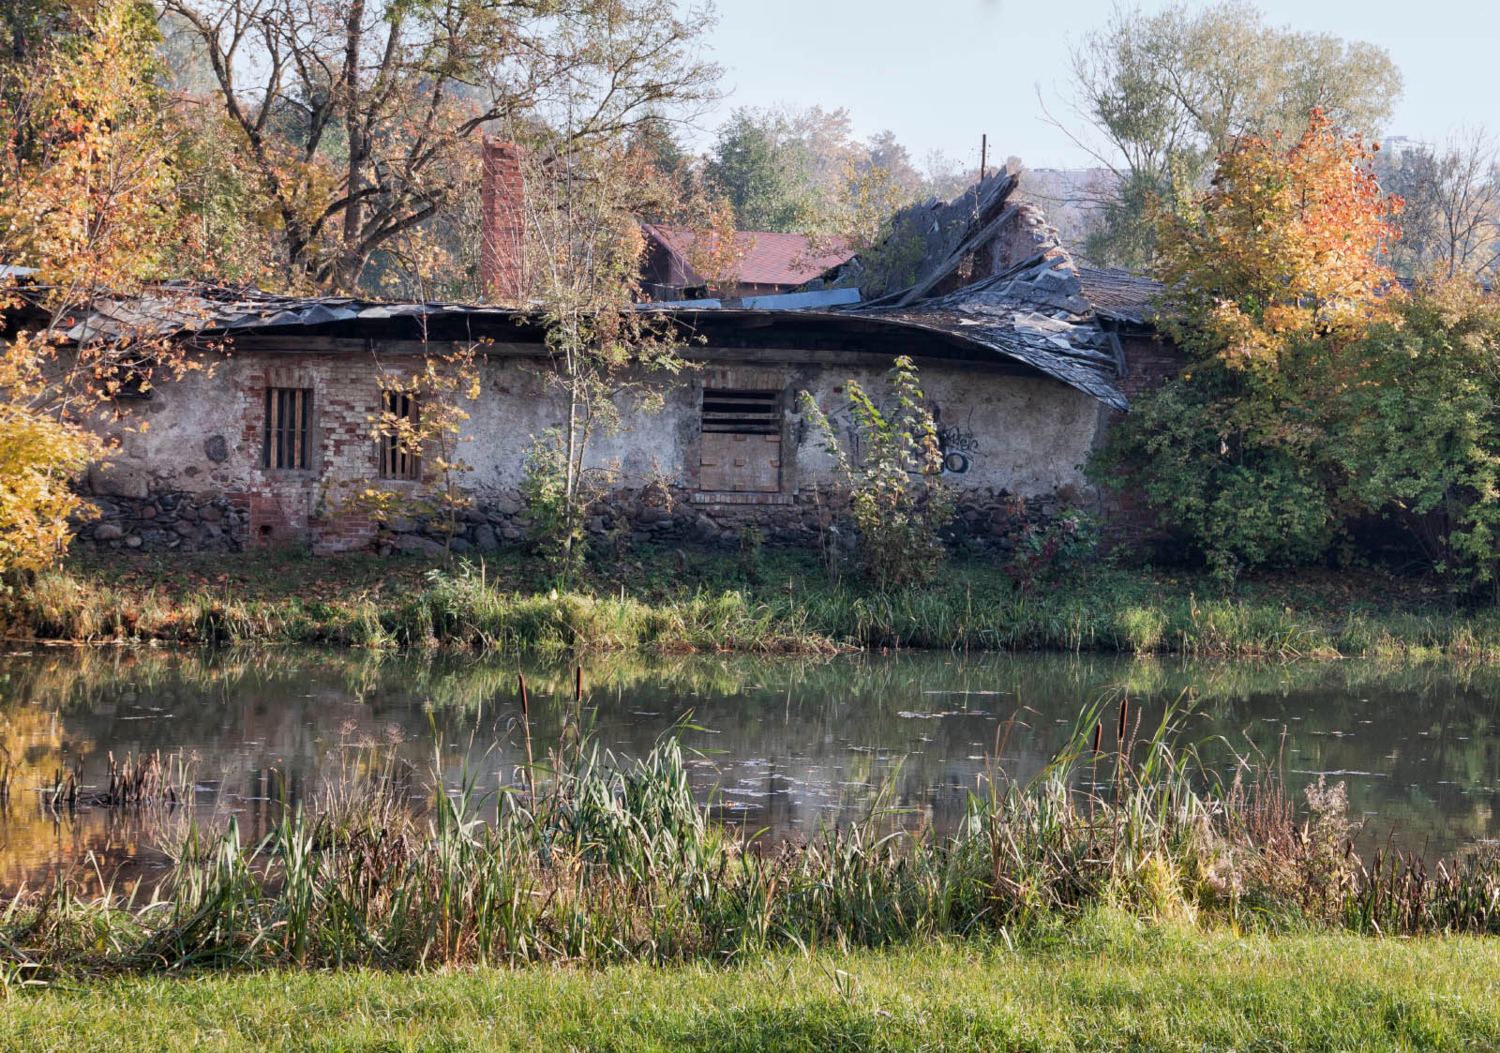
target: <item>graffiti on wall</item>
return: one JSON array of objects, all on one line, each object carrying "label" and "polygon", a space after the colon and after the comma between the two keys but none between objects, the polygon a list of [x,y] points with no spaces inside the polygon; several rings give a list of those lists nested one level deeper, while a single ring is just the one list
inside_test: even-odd
[{"label": "graffiti on wall", "polygon": [[963,423],[944,424],[941,418],[941,407],[934,402],[929,409],[937,429],[937,439],[942,460],[944,474],[960,475],[968,472],[974,460],[981,455],[980,445],[972,427],[972,410]]},{"label": "graffiti on wall", "polygon": [[[943,473],[949,475],[962,475],[968,473],[976,461],[982,457],[981,445],[972,425],[972,409],[962,422],[947,424],[943,422],[941,405],[929,401],[928,410],[934,422],[942,465]],[[859,463],[861,459],[862,436],[847,402],[842,400],[826,413],[854,463]],[[892,407],[883,402],[877,402],[877,408],[884,414],[890,414]]]}]

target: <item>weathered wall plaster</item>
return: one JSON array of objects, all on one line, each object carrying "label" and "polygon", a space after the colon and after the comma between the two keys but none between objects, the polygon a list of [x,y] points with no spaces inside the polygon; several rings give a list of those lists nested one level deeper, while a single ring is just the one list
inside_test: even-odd
[{"label": "weathered wall plaster", "polygon": [[[366,546],[378,540],[377,525],[365,517],[337,512],[346,484],[415,487],[423,484],[378,481],[378,454],[369,419],[380,407],[379,371],[410,371],[419,363],[416,355],[241,352],[155,390],[151,398],[128,406],[123,422],[110,428],[121,445],[108,464],[89,472],[89,489],[113,501],[114,516],[93,538],[112,547],[141,545],[141,516],[160,494],[174,494],[173,504],[223,515],[235,529],[156,531],[146,544],[221,548],[305,540],[323,552]],[[858,443],[848,409],[847,382],[855,380],[879,401],[886,397],[885,368],[856,360],[848,366],[810,352],[801,363],[718,360],[674,377],[634,375],[629,380],[654,385],[664,404],[650,414],[623,400],[624,431],[595,440],[591,463],[615,469],[621,509],[605,516],[627,520],[642,510],[641,491],[666,488],[698,510],[685,521],[702,534],[748,522],[795,531],[816,527],[805,508],[809,494],[838,483],[821,435],[798,407],[798,393],[809,391],[849,442]],[[1050,379],[977,364],[919,359],[923,390],[939,424],[947,477],[975,505],[996,513],[1007,499],[1093,501],[1080,470],[1105,421],[1094,398]],[[474,468],[465,481],[489,511],[474,517],[469,540],[516,540],[523,529],[517,495],[531,441],[566,418],[567,399],[544,359],[496,354],[483,362],[480,398],[462,403],[469,415],[459,456]],[[780,392],[780,494],[719,497],[699,492],[700,410],[704,385]],[[311,455],[308,470],[267,470],[260,464],[266,386],[312,388]],[[661,512],[652,510],[645,525],[660,533]]]}]

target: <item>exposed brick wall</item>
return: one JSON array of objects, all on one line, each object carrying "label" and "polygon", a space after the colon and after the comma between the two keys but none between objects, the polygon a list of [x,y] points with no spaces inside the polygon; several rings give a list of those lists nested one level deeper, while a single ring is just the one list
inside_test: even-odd
[{"label": "exposed brick wall", "polygon": [[[382,391],[378,380],[383,369],[399,368],[397,363],[383,358],[379,369],[369,357],[344,354],[298,354],[292,363],[273,355],[241,355],[237,386],[241,400],[241,440],[235,454],[245,461],[237,474],[243,482],[226,493],[231,503],[248,514],[248,544],[265,546],[309,540],[315,552],[330,553],[366,547],[375,539],[377,524],[366,514],[339,511],[354,489],[363,487],[379,475],[378,449],[371,433],[371,418],[380,412]],[[266,468],[262,462],[266,391],[269,387],[311,389],[308,468],[286,469]],[[386,481],[384,487],[404,485]]]},{"label": "exposed brick wall", "polygon": [[1184,355],[1174,344],[1162,337],[1124,335],[1120,337],[1126,365],[1126,374],[1120,378],[1119,385],[1128,398],[1132,401],[1141,395],[1154,391],[1178,373],[1185,363]]},{"label": "exposed brick wall", "polygon": [[[1132,402],[1157,389],[1177,374],[1185,363],[1185,358],[1177,347],[1164,338],[1138,335],[1120,335],[1126,370],[1118,385]],[[1164,540],[1170,535],[1160,524],[1142,496],[1133,489],[1107,491],[1104,497],[1104,524],[1106,541],[1113,547],[1140,546]],[[1127,416],[1117,410],[1109,414],[1108,427],[1116,427]]]},{"label": "exposed brick wall", "polygon": [[524,223],[523,196],[524,184],[520,161],[520,148],[516,144],[485,139],[483,146],[481,201],[482,244],[481,249],[481,281],[485,297],[499,301],[521,300],[524,290]]}]

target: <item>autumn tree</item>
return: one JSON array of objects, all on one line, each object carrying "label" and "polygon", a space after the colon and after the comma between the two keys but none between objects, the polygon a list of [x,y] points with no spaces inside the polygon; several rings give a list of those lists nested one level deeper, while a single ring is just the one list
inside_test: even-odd
[{"label": "autumn tree", "polygon": [[1384,256],[1397,239],[1401,199],[1384,196],[1373,168],[1376,147],[1367,147],[1359,134],[1342,134],[1324,113],[1313,111],[1308,130],[1287,150],[1278,135],[1241,137],[1221,155],[1211,186],[1185,211],[1160,205],[1156,212],[1159,248],[1154,274],[1170,291],[1170,310],[1163,316],[1166,329],[1194,358],[1218,360],[1233,369],[1279,370],[1281,354],[1298,341],[1328,339],[1337,345],[1362,332],[1383,308],[1395,277]]},{"label": "autumn tree", "polygon": [[1150,15],[1135,7],[1118,7],[1105,27],[1087,35],[1071,51],[1072,117],[1055,121],[1112,173],[1093,199],[1100,222],[1086,245],[1087,255],[1098,263],[1143,268],[1154,252],[1154,200],[1187,206],[1202,188],[1218,157],[1243,135],[1269,140],[1279,130],[1289,143],[1297,141],[1315,108],[1339,128],[1371,135],[1388,119],[1401,91],[1401,77],[1387,52],[1370,44],[1268,25],[1263,14],[1245,0],[1226,0],[1201,9],[1178,2]]},{"label": "autumn tree", "polygon": [[580,145],[624,137],[634,125],[672,108],[689,111],[713,98],[717,69],[697,56],[699,40],[713,20],[711,8],[680,7],[669,0],[621,0],[600,5],[589,0],[460,0],[436,5],[374,0],[164,0],[163,8],[189,26],[216,81],[218,102],[240,136],[247,166],[255,173],[278,231],[285,279],[350,291],[359,284],[373,255],[443,214],[462,192],[464,168],[477,152],[477,134],[487,126],[564,128],[571,142]]},{"label": "autumn tree", "polygon": [[1275,138],[1239,138],[1221,155],[1211,187],[1183,211],[1161,206],[1157,213],[1159,248],[1157,274],[1169,291],[1162,306],[1162,323],[1190,359],[1184,373],[1140,400],[1093,469],[1106,483],[1139,488],[1165,524],[1177,528],[1227,581],[1245,567],[1311,559],[1326,551],[1346,511],[1342,472],[1325,456],[1330,434],[1341,418],[1334,396],[1360,381],[1364,363],[1359,347],[1373,325],[1388,318],[1395,277],[1384,263],[1384,249],[1395,239],[1399,201],[1383,195],[1372,170],[1372,149],[1315,112],[1308,130],[1288,149]]},{"label": "autumn tree", "polygon": [[663,381],[684,368],[682,337],[666,316],[638,309],[643,239],[638,215],[672,209],[679,187],[654,166],[650,155],[623,142],[585,143],[565,133],[554,137],[533,136],[522,149],[524,196],[523,283],[534,317],[544,325],[551,364],[544,377],[561,396],[565,417],[545,434],[535,436],[525,485],[533,529],[563,575],[572,572],[584,550],[586,518],[602,484],[615,475],[615,467],[593,457],[596,441],[627,428],[629,415],[654,412],[662,403]]},{"label": "autumn tree", "polygon": [[43,565],[58,554],[69,533],[66,518],[82,510],[69,480],[103,449],[87,422],[108,411],[124,384],[147,390],[154,375],[188,368],[180,351],[157,333],[132,333],[126,323],[111,333],[77,333],[63,346],[80,313],[102,296],[131,295],[162,274],[163,259],[178,239],[172,144],[153,51],[157,40],[150,7],[129,0],[109,0],[83,18],[78,32],[59,36],[23,61],[0,63],[0,192],[0,263],[9,267],[0,281],[0,308],[24,321],[0,347],[0,547],[0,571]]}]

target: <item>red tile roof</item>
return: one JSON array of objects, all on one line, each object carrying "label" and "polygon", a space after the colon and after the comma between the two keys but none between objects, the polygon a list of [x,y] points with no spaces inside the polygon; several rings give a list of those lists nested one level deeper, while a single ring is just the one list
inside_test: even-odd
[{"label": "red tile roof", "polygon": [[[737,245],[745,251],[737,267],[738,280],[744,284],[767,285],[796,285],[814,278],[825,270],[844,262],[853,254],[834,241],[835,251],[815,256],[809,256],[809,237],[797,234],[741,231],[736,233]],[[671,228],[645,224],[646,231],[683,260],[685,269],[691,272],[692,268],[685,261],[696,235],[694,231],[682,228]]]}]

